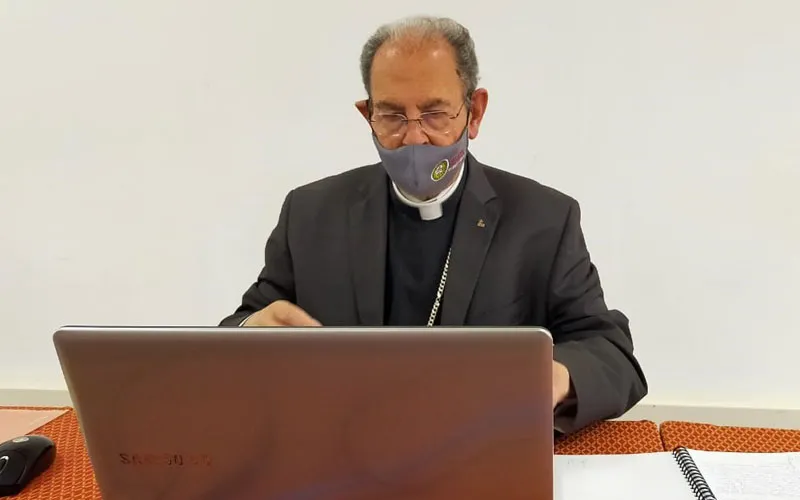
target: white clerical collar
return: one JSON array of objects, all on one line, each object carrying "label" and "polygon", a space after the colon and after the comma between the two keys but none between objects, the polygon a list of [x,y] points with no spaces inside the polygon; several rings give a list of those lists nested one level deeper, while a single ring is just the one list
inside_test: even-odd
[{"label": "white clerical collar", "polygon": [[460,168],[458,176],[454,182],[438,195],[431,200],[423,201],[416,200],[402,193],[394,182],[391,182],[395,193],[400,201],[405,205],[419,209],[421,219],[426,221],[433,220],[440,218],[443,213],[442,206],[446,200],[450,198],[454,192],[458,189],[464,173],[466,162],[463,162]]}]

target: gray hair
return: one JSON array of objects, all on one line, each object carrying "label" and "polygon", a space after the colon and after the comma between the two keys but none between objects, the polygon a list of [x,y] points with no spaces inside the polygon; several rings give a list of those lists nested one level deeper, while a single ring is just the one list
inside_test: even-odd
[{"label": "gray hair", "polygon": [[473,40],[467,28],[450,18],[423,16],[415,16],[402,19],[379,27],[363,46],[360,62],[363,83],[368,96],[371,96],[371,71],[374,58],[381,46],[388,41],[394,40],[407,36],[416,36],[424,38],[440,37],[449,43],[454,50],[457,70],[463,85],[467,100],[477,88],[479,68]]}]

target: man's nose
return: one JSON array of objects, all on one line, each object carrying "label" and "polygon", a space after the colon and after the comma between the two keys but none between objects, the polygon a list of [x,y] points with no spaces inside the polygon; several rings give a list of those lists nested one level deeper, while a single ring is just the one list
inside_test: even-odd
[{"label": "man's nose", "polygon": [[417,120],[409,120],[407,124],[406,131],[403,140],[403,145],[417,145],[429,143],[429,138],[422,128],[421,123]]}]

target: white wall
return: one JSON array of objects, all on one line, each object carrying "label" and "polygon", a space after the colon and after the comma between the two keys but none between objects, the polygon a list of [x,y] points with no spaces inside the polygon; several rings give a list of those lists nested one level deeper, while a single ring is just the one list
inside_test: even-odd
[{"label": "white wall", "polygon": [[379,23],[413,12],[454,15],[473,30],[490,99],[488,114],[473,151],[485,162],[539,179],[580,199],[584,210],[584,227],[611,304],[631,316],[637,351],[652,384],[648,402],[800,409],[800,333],[796,313],[800,290],[800,217],[800,3],[795,0],[552,1],[477,3],[449,0],[434,4],[417,0],[389,4],[343,0],[339,2],[178,1],[6,0],[0,8],[0,344],[3,354],[0,388],[62,389],[64,385],[49,336],[61,324],[213,324],[231,311],[261,266],[263,247],[285,193],[295,185],[376,160],[366,127],[352,106],[363,95],[357,70],[360,45]]}]

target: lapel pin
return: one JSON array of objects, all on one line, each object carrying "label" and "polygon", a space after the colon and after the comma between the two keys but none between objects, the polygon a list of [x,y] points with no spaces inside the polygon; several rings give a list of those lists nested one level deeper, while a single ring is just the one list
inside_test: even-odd
[{"label": "lapel pin", "polygon": [[483,228],[485,227],[485,223],[483,219],[479,219],[477,222],[477,227]]}]

